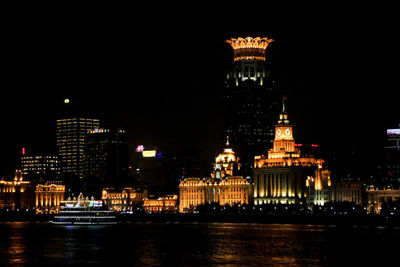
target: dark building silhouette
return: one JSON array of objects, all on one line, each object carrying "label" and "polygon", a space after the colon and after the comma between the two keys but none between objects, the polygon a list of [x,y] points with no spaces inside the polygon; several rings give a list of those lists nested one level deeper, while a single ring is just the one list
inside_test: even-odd
[{"label": "dark building silhouette", "polygon": [[383,186],[389,186],[397,188],[400,186],[400,124],[399,128],[391,129],[387,129],[386,141],[384,147],[383,152],[383,156],[379,165],[378,166],[378,185]]},{"label": "dark building silhouette", "polygon": [[125,185],[128,174],[129,162],[129,149],[127,133],[123,129],[116,130],[100,128],[88,131],[86,139],[84,154],[85,159],[84,166],[85,177],[89,177],[89,176],[97,178],[103,186],[112,186]]},{"label": "dark building silhouette", "polygon": [[167,187],[166,174],[165,158],[162,152],[155,146],[143,146],[139,145],[136,149],[133,156],[133,171],[137,181],[139,185],[143,186],[144,188],[148,188],[151,194],[161,194],[165,192]]},{"label": "dark building silhouette", "polygon": [[262,153],[272,144],[274,135],[274,120],[278,113],[278,99],[277,90],[265,57],[265,52],[268,44],[274,40],[266,38],[254,38],[249,37],[227,40],[234,50],[234,62],[231,70],[226,74],[224,96],[224,134],[229,136],[231,145],[241,155],[242,169],[244,175],[250,174],[254,160],[254,156]]}]

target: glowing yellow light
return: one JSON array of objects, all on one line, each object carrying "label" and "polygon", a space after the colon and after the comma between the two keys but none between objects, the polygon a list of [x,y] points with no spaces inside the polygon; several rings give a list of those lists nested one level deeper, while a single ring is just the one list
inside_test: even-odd
[{"label": "glowing yellow light", "polygon": [[274,41],[273,39],[268,39],[267,37],[263,38],[258,37],[254,38],[250,37],[243,38],[239,37],[238,39],[232,38],[225,41],[230,44],[234,50],[234,61],[243,60],[261,60],[265,61],[265,51],[267,47],[270,43]]},{"label": "glowing yellow light", "polygon": [[156,150],[145,150],[142,152],[142,156],[145,157],[155,157],[156,155]]}]

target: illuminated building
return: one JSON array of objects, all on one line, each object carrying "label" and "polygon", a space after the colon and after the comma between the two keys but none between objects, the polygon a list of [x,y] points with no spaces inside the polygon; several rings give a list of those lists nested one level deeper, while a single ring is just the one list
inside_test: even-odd
[{"label": "illuminated building", "polygon": [[72,118],[58,119],[56,125],[57,123],[56,133],[57,131],[57,151],[61,161],[61,173],[65,176],[72,176],[80,178],[84,178],[84,150],[85,150],[87,131],[99,128],[99,120],[94,118],[74,117]]},{"label": "illuminated building", "polygon": [[306,196],[306,203],[311,203],[317,205],[324,205],[324,204],[332,201],[332,182],[330,178],[331,172],[328,170],[323,170],[322,165],[318,165],[314,176],[308,176],[306,182],[307,191]]},{"label": "illuminated building", "polygon": [[386,142],[384,148],[384,154],[378,166],[378,175],[380,179],[377,183],[381,186],[385,186],[398,187],[400,186],[400,128],[396,128],[394,129],[387,129],[387,137]]},{"label": "illuminated building", "polygon": [[367,188],[365,193],[366,195],[367,213],[372,213],[379,214],[381,210],[383,202],[389,205],[390,205],[391,202],[400,200],[400,189],[385,188],[381,189],[377,188],[373,186],[369,186],[371,187]]},{"label": "illuminated building", "polygon": [[212,178],[221,178],[226,176],[230,176],[237,175],[236,171],[240,170],[239,156],[238,158],[235,153],[229,145],[229,137],[227,137],[226,147],[224,148],[223,152],[218,155],[215,160],[214,168],[214,172],[211,175]]},{"label": "illuminated building", "polygon": [[111,210],[118,211],[131,211],[135,210],[143,205],[143,201],[148,195],[148,190],[135,189],[131,187],[125,187],[121,190],[114,188],[104,188],[102,191],[102,199],[107,207]]},{"label": "illuminated building", "polygon": [[30,182],[24,180],[21,174],[21,170],[17,170],[14,179],[10,180],[6,180],[3,178],[1,178],[0,183],[0,209],[6,208],[11,210],[26,209],[30,209],[34,208],[34,191]]},{"label": "illuminated building", "polygon": [[27,155],[24,153],[21,157],[21,165],[22,175],[26,178],[30,179],[31,178],[38,178],[55,179],[59,176],[60,172],[60,164],[59,157],[55,155]]},{"label": "illuminated building", "polygon": [[230,136],[231,143],[233,144],[242,158],[243,171],[246,175],[251,173],[251,169],[253,164],[254,156],[260,154],[272,143],[274,119],[277,114],[277,95],[275,83],[272,78],[266,58],[266,50],[268,46],[274,40],[267,38],[253,37],[239,38],[225,41],[232,46],[234,53],[234,59],[232,69],[226,74],[224,96],[224,133]]},{"label": "illuminated building", "polygon": [[229,143],[228,141],[223,151],[215,158],[214,170],[210,177],[202,178],[187,178],[181,179],[179,186],[179,212],[191,212],[196,206],[207,203],[218,203],[221,205],[248,204],[251,202],[252,194],[252,185],[249,178],[246,178],[242,176],[234,176],[240,167],[239,160],[234,151],[229,147]]},{"label": "illuminated building", "polygon": [[102,185],[113,186],[124,183],[123,179],[127,177],[129,165],[128,137],[125,131],[121,129],[117,130],[103,129],[104,128],[96,129],[88,131],[86,139],[85,151],[85,176],[87,177],[92,176],[98,178]]},{"label": "illuminated building", "polygon": [[145,198],[144,200],[143,207],[145,212],[150,213],[174,213],[178,211],[178,196],[176,195],[165,195],[167,196],[160,197],[156,199],[151,199]]},{"label": "illuminated building", "polygon": [[300,148],[295,145],[295,141],[293,135],[293,128],[289,122],[284,103],[283,101],[283,109],[279,117],[278,123],[275,127],[275,138],[273,144],[273,148],[269,150],[267,155],[255,156],[254,165],[254,204],[279,203],[290,204],[307,202],[322,205],[329,200],[331,183],[330,176],[330,172],[322,168],[323,160],[312,156],[302,156]]},{"label": "illuminated building", "polygon": [[36,195],[35,205],[37,214],[49,214],[58,213],[60,210],[60,205],[63,200],[64,202],[65,190],[65,185],[62,185],[60,181],[48,181],[47,183],[41,184],[36,185],[35,195]]},{"label": "illuminated building", "polygon": [[332,201],[337,202],[342,202],[346,201],[348,202],[352,202],[358,205],[362,205],[363,203],[363,184],[360,180],[358,177],[358,179],[348,178],[343,178],[334,182],[333,188]]}]

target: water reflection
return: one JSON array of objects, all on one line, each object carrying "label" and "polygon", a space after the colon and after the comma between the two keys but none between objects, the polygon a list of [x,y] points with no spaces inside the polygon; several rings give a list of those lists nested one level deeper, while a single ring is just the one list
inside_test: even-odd
[{"label": "water reflection", "polygon": [[88,264],[86,263],[117,265],[144,265],[148,266],[171,265],[175,266],[210,265],[257,266],[261,265],[310,266],[337,265],[356,265],[360,266],[369,264],[388,265],[394,261],[398,249],[390,243],[399,239],[400,229],[365,227],[347,227],[327,226],[229,223],[134,223],[103,227],[93,226],[57,226],[41,223],[0,223],[0,265],[13,264]]},{"label": "water reflection", "polygon": [[11,233],[9,239],[9,249],[8,247],[9,263],[12,264],[21,264],[26,262],[26,246],[24,243],[24,231],[26,223],[11,223],[10,226]]}]

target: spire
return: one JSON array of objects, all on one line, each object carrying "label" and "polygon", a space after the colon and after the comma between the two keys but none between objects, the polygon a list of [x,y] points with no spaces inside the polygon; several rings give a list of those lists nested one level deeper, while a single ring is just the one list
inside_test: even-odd
[{"label": "spire", "polygon": [[285,100],[287,100],[287,97],[283,96],[282,107],[282,111],[280,115],[279,116],[278,124],[289,124],[288,116],[286,112],[285,104]]},{"label": "spire", "polygon": [[229,136],[226,136],[227,141],[226,142],[226,146],[229,147]]},{"label": "spire", "polygon": [[283,98],[283,104],[282,113],[286,113],[285,104],[285,100],[287,100],[287,99],[284,95]]}]

